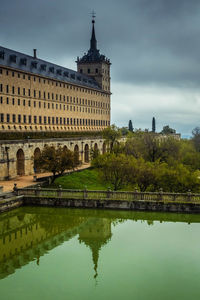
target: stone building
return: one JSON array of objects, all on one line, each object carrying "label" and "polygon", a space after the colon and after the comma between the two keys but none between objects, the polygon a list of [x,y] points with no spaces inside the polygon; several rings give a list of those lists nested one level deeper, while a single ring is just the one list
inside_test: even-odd
[{"label": "stone building", "polygon": [[92,21],[92,33],[90,43],[90,48],[87,53],[82,57],[77,59],[77,72],[57,65],[38,58],[35,48],[32,56],[31,56],[2,47],[0,47],[0,132],[31,132],[80,131],[99,131],[110,125],[110,61],[103,55],[99,52],[95,35],[94,18]]}]

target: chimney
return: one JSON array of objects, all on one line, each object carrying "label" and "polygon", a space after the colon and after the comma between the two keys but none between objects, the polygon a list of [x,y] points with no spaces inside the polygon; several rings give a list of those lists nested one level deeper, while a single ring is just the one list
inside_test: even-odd
[{"label": "chimney", "polygon": [[33,56],[35,60],[37,58],[36,51],[37,53],[37,49],[33,49]]}]

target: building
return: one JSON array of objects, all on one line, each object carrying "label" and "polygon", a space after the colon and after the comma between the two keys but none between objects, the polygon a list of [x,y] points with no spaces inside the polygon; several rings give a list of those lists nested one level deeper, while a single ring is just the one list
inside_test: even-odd
[{"label": "building", "polygon": [[31,56],[2,47],[0,47],[0,132],[32,132],[39,131],[43,132],[66,131],[99,131],[110,125],[110,61],[103,55],[99,52],[95,35],[95,22],[93,17],[92,24],[92,33],[90,43],[90,48],[87,53],[82,57],[77,59],[77,72],[37,58],[36,48],[34,49],[33,56]]}]

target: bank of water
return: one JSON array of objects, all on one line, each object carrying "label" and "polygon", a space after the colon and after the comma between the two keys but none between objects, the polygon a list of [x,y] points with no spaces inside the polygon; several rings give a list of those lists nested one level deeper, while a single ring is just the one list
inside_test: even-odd
[{"label": "bank of water", "polygon": [[199,286],[200,276],[200,215],[122,211],[89,210],[30,207],[22,207],[0,215],[0,292],[2,300],[69,299],[77,300],[104,299],[146,299],[150,300],[187,299],[195,300],[200,299],[200,290]]}]

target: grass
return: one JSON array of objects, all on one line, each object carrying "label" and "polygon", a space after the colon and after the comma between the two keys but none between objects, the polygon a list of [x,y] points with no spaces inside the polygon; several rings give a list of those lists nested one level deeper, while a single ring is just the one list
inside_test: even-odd
[{"label": "grass", "polygon": [[90,168],[82,171],[77,172],[57,178],[54,183],[51,187],[58,187],[60,184],[63,189],[83,189],[87,188],[87,190],[107,190],[109,186],[109,184],[104,183],[101,178],[99,174],[98,170]]}]

